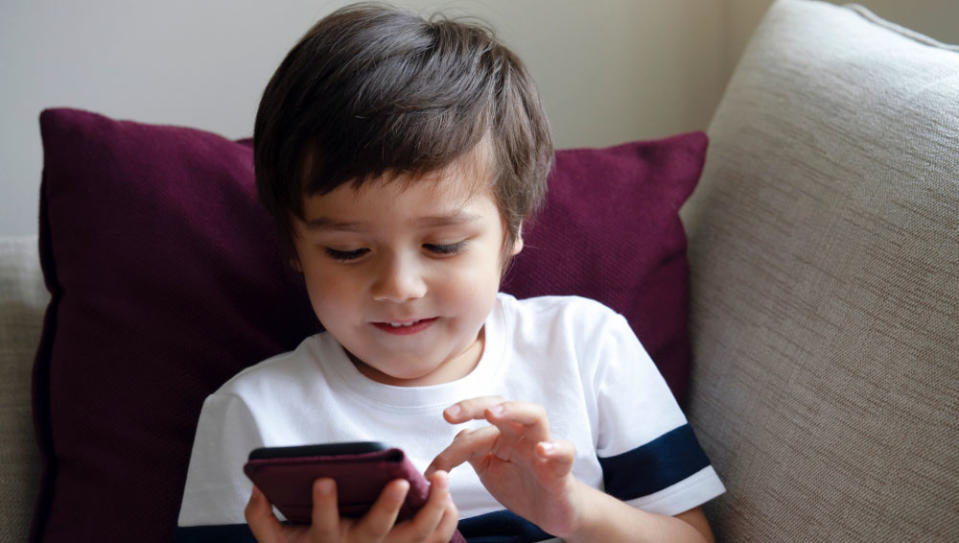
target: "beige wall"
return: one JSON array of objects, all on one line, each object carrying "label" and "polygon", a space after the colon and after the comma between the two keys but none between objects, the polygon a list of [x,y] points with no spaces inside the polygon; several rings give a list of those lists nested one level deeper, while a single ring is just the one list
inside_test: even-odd
[{"label": "beige wall", "polygon": [[[825,0],[837,5],[856,3],[864,6],[881,17],[946,43],[959,44],[959,0],[857,0],[853,2],[842,0]],[[726,70],[730,75],[752,32],[773,0],[725,0],[724,5],[727,31],[725,49]]]},{"label": "beige wall", "polygon": [[[257,100],[269,76],[291,45],[318,17],[347,2],[343,0],[87,0],[83,2],[44,2],[32,0],[0,0],[0,236],[37,232],[37,204],[42,157],[36,116],[44,107],[69,106],[93,110],[119,118],[198,127],[232,137],[250,136]],[[706,127],[732,69],[770,0],[393,0],[415,10],[430,12],[440,8],[454,15],[474,14],[490,22],[504,40],[526,61],[539,84],[559,147],[608,145],[632,139],[653,138]],[[869,2],[879,13],[945,40],[959,42],[953,22],[959,20],[959,2],[952,0],[888,1]]]},{"label": "beige wall", "polygon": [[[53,106],[71,106],[97,111],[114,117],[198,127],[233,137],[250,136],[257,101],[268,78],[289,48],[316,19],[347,0],[163,0],[86,0],[82,2],[41,2],[33,0],[0,0],[0,182],[0,235],[36,232],[37,202],[42,156],[36,119],[40,109]],[[428,14],[440,8],[452,15],[472,14],[491,22],[502,38],[526,61],[538,83],[560,147],[608,145],[632,139],[656,137],[705,127],[718,100],[723,84],[721,1],[715,0],[397,0],[393,2]]]},{"label": "beige wall", "polygon": [[477,6],[479,13],[496,22],[501,37],[526,61],[538,83],[559,147],[610,145],[632,139],[657,137],[678,132],[703,128],[711,117],[723,88],[725,76],[722,65],[722,3],[715,0],[603,0],[594,2],[545,0],[522,0],[502,3],[485,2]]}]

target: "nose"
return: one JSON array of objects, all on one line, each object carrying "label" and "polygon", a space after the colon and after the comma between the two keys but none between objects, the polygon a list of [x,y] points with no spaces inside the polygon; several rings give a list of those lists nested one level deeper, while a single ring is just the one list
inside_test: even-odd
[{"label": "nose", "polygon": [[399,302],[404,302],[423,297],[428,289],[418,265],[412,258],[403,258],[400,254],[384,257],[378,268],[377,273],[371,291],[374,301]]}]

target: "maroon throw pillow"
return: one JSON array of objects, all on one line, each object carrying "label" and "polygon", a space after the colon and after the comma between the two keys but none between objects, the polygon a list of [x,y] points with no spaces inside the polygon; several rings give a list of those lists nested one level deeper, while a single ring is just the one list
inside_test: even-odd
[{"label": "maroon throw pillow", "polygon": [[204,397],[242,368],[293,346],[317,328],[303,286],[281,261],[272,223],[255,198],[251,146],[197,130],[115,121],[94,113],[62,109],[42,112],[40,119],[44,153],[40,230],[41,258],[46,284],[52,295],[34,371],[34,411],[45,470],[33,530],[34,540],[47,542],[104,541],[172,541],[197,419]]},{"label": "maroon throw pillow", "polygon": [[[204,398],[242,368],[293,347],[319,329],[301,281],[282,260],[273,224],[256,200],[250,142],[236,142],[196,129],[118,121],[84,111],[59,109],[43,111],[40,121],[45,153],[41,198],[40,249],[45,281],[52,295],[34,370],[34,414],[44,467],[32,541],[170,541],[173,535],[197,418]],[[572,293],[597,298],[626,315],[679,396],[684,395],[687,373],[685,240],[676,212],[697,181],[707,145],[704,134],[602,149],[558,152],[546,209],[525,233],[526,247],[514,263],[504,288],[519,296]]]},{"label": "maroon throw pillow", "polygon": [[660,370],[678,401],[684,404],[688,385],[691,355],[687,332],[689,297],[685,231],[677,213],[698,182],[705,160],[708,141],[706,133],[694,132],[654,141],[631,142],[610,148],[559,150],[549,181],[549,191],[545,207],[524,230],[524,247],[505,278],[503,290],[521,297],[549,294],[574,294],[598,300],[625,316]]}]

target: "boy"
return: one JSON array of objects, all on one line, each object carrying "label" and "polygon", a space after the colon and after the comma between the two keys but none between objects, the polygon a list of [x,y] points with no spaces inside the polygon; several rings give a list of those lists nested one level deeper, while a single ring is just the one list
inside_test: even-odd
[{"label": "boy", "polygon": [[[244,370],[206,400],[200,419],[179,520],[178,536],[221,540],[250,531],[260,541],[449,541],[455,530],[490,541],[536,541],[558,536],[570,541],[712,541],[712,534],[699,506],[724,491],[657,370],[623,318],[596,302],[574,297],[546,297],[521,301],[498,292],[502,272],[522,247],[521,225],[542,200],[553,151],[548,126],[531,79],[518,59],[481,27],[443,20],[430,21],[383,6],[363,4],[342,9],[321,20],[289,53],[266,88],[256,120],[255,153],[258,193],[290,246],[291,264],[303,275],[313,309],[327,331],[306,339],[297,349]],[[402,448],[432,484],[427,504],[409,522],[393,523],[409,483],[391,482],[368,514],[357,521],[338,517],[334,482],[315,481],[311,526],[282,526],[264,496],[247,482],[241,467],[249,450],[258,447],[360,440],[383,441]]]}]

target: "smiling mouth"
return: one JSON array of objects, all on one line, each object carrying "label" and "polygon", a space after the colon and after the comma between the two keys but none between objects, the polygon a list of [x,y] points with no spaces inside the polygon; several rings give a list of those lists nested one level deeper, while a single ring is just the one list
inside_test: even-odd
[{"label": "smiling mouth", "polygon": [[432,318],[401,322],[374,322],[373,325],[380,330],[389,333],[397,335],[403,335],[414,334],[424,330],[434,323],[437,319],[437,317]]}]

